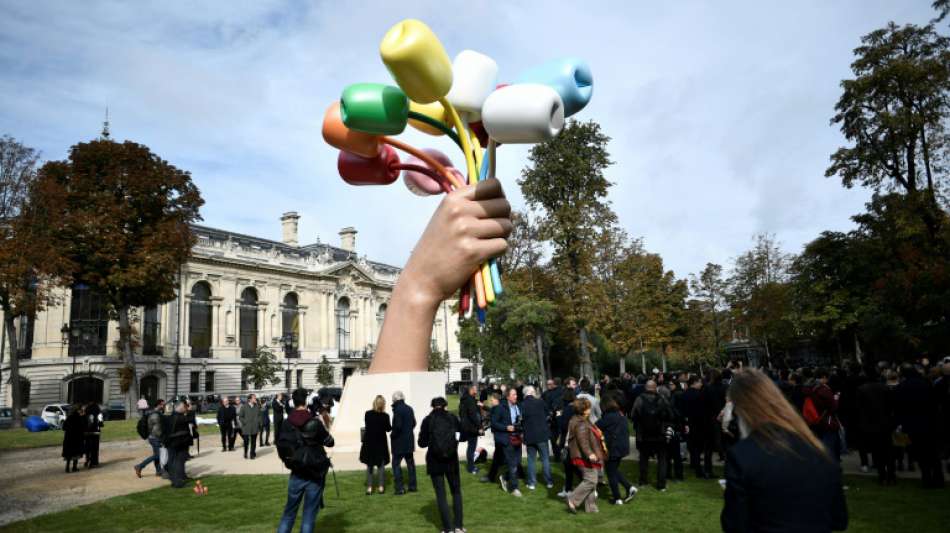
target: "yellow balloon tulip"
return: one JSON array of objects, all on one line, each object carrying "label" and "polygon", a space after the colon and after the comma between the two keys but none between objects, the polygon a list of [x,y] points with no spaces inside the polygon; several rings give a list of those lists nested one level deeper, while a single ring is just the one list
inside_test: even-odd
[{"label": "yellow balloon tulip", "polygon": [[[426,104],[420,104],[414,101],[410,101],[410,111],[421,114],[441,122],[448,122],[445,110],[441,103],[437,102]],[[418,130],[425,133],[436,136],[442,136],[444,132],[426,123],[410,118],[409,125]]]},{"label": "yellow balloon tulip", "polygon": [[425,23],[414,19],[406,19],[393,26],[385,35],[380,45],[380,53],[383,61],[397,83],[412,101],[424,104],[435,102],[446,95],[452,86],[453,77],[451,61],[439,39]]}]

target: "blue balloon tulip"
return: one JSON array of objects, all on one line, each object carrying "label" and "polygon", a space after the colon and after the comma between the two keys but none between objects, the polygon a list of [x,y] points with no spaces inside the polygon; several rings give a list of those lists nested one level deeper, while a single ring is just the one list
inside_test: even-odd
[{"label": "blue balloon tulip", "polygon": [[564,105],[565,117],[572,115],[584,108],[591,99],[593,86],[593,80],[590,67],[585,61],[574,58],[563,58],[549,61],[529,69],[516,79],[516,83],[534,83],[547,85],[553,88],[560,95]]}]

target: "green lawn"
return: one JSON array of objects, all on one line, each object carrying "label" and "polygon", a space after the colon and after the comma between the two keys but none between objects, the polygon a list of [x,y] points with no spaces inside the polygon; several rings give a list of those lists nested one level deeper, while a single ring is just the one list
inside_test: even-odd
[{"label": "green lawn", "polygon": [[[0,532],[39,532],[184,531],[197,532],[222,531],[274,531],[284,504],[287,476],[278,475],[259,476],[217,476],[203,479],[211,492],[200,500],[190,489],[176,490],[167,487],[112,499],[0,528]],[[502,493],[497,485],[479,484],[474,476],[463,474],[463,493],[465,497],[465,525],[470,531],[485,532],[623,531],[678,532],[718,532],[723,493],[716,482],[692,480],[672,485],[664,495],[645,487],[630,506],[614,507],[606,502],[606,487],[601,489],[600,514],[571,516],[554,492],[541,489],[519,500]],[[363,496],[364,474],[352,472],[338,475],[340,498],[334,493],[332,477],[328,477],[326,508],[318,515],[317,530],[337,532],[432,532],[439,528],[432,487],[427,477],[420,477],[420,493],[397,497],[391,494]],[[849,478],[848,502],[851,519],[849,532],[942,531],[950,519],[950,506],[946,505],[946,491],[922,491],[916,481],[906,481],[896,488],[879,488],[870,477]],[[631,480],[637,463],[624,462],[625,473]],[[562,482],[556,470],[558,487]]]},{"label": "green lawn", "polygon": [[[23,428],[15,429],[0,430],[0,450],[22,449],[49,446],[62,446],[63,432],[59,430],[54,430],[32,433]],[[110,421],[105,422],[101,437],[101,441],[141,440],[136,430],[137,419]]]}]

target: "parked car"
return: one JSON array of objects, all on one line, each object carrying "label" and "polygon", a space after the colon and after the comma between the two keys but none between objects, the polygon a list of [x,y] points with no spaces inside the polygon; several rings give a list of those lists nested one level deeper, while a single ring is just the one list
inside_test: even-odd
[{"label": "parked car", "polygon": [[461,391],[471,385],[472,385],[472,381],[454,381],[446,383],[445,388],[445,393],[451,395],[456,395],[461,394]]},{"label": "parked car", "polygon": [[108,406],[103,411],[103,416],[104,420],[124,420],[127,416],[125,404],[124,400],[116,400],[109,402]]},{"label": "parked car", "polygon": [[12,408],[0,408],[0,429],[9,429],[12,425]]},{"label": "parked car", "polygon": [[67,416],[71,407],[70,404],[64,403],[46,405],[43,409],[41,416],[44,421],[52,427],[57,429],[61,428],[63,422]]}]

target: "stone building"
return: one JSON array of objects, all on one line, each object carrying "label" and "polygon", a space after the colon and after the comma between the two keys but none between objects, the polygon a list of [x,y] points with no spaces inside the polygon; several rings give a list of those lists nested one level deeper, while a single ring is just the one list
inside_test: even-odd
[{"label": "stone building", "polygon": [[[351,374],[365,371],[371,359],[391,294],[401,269],[357,255],[355,228],[341,229],[339,247],[322,243],[298,244],[298,214],[291,212],[282,215],[282,243],[199,225],[192,227],[198,239],[191,258],[180,269],[178,298],[154,308],[137,309],[133,326],[140,391],[151,400],[179,395],[201,396],[257,393],[268,394],[294,387],[319,388],[316,369],[324,357],[333,366],[335,386],[341,386]],[[94,291],[79,285],[61,291],[60,301],[17,328],[21,339],[20,372],[26,407],[34,413],[48,403],[96,400],[106,404],[124,403],[119,384],[118,324],[107,316]],[[435,349],[449,354],[445,381],[471,380],[472,365],[461,357],[456,335],[457,321],[451,310],[452,302],[444,302],[435,319],[432,342]],[[257,390],[244,378],[242,369],[248,358],[262,346],[272,350],[283,368],[280,384]],[[7,406],[11,405],[9,357],[4,331],[1,400]]]}]

